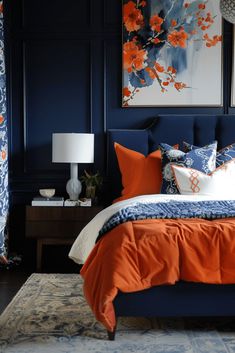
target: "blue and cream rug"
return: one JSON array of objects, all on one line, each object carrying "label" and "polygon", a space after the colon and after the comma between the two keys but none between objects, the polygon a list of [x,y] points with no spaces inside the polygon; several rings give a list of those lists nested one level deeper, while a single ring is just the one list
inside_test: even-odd
[{"label": "blue and cream rug", "polygon": [[229,319],[200,320],[162,319],[156,319],[151,322],[147,319],[142,318],[131,318],[119,319],[115,341],[108,341],[105,330],[100,324],[96,322],[82,294],[82,280],[78,274],[32,274],[0,317],[0,353],[7,353],[130,353],[213,353],[235,353],[235,320]]}]

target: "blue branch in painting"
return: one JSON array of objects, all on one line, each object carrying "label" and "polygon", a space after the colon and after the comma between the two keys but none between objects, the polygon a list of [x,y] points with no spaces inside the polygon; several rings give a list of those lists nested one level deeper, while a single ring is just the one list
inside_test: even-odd
[{"label": "blue branch in painting", "polygon": [[138,95],[144,88],[152,86],[158,87],[158,95],[164,95],[170,90],[175,90],[181,92],[187,89],[193,89],[189,82],[180,80],[183,76],[182,73],[186,72],[189,68],[190,52],[197,53],[203,48],[209,50],[221,43],[222,37],[221,33],[212,33],[211,30],[215,24],[217,14],[211,13],[210,0],[194,0],[190,1],[178,0],[148,0],[144,1],[138,0],[123,0],[123,106],[127,106],[137,100]]}]

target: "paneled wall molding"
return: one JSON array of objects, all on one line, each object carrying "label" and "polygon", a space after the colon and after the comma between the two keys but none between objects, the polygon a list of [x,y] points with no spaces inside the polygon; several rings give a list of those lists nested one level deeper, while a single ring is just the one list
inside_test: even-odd
[{"label": "paneled wall molding", "polygon": [[122,23],[122,18],[121,20],[122,14],[122,1],[117,1],[103,0],[103,25],[106,30],[108,30],[114,28],[118,31],[120,30]]},{"label": "paneled wall molding", "polygon": [[[52,167],[51,160],[51,138],[53,132],[62,132],[65,130],[69,132],[92,132],[92,46],[90,41],[85,39],[79,40],[62,41],[47,39],[38,41],[26,40],[23,43],[23,66],[22,70],[23,74],[23,116],[24,134],[22,138],[24,146],[24,161],[23,170],[24,174],[40,173],[43,169],[49,173]],[[69,88],[68,84],[70,79],[74,86],[70,88],[72,93],[77,96],[77,102],[75,95],[72,101],[74,113],[70,113],[70,106],[66,107],[66,97]],[[69,66],[63,65],[66,60],[66,51],[70,51],[70,60],[74,60],[73,64],[74,68],[78,72],[71,72],[71,77],[69,76],[70,70]],[[51,88],[51,90],[44,86],[43,70],[39,65],[44,63],[45,76],[51,76],[51,80],[56,80],[47,83]],[[64,126],[63,115],[67,123],[71,114],[73,117],[73,124]],[[64,114],[60,114],[56,104],[64,104]],[[57,102],[54,96],[53,89],[58,91],[60,98],[60,102]],[[65,82],[59,81],[60,70],[64,78]],[[35,160],[35,156],[38,156],[38,160],[42,162],[42,168]],[[62,49],[65,53],[63,58],[58,54]],[[80,94],[84,94],[84,100],[79,98]],[[77,82],[74,81],[73,75],[77,75]],[[44,134],[44,130],[48,137],[45,141]],[[43,56],[43,52],[47,52],[47,56]],[[55,67],[50,65],[55,61]],[[43,152],[44,158],[40,157]],[[71,57],[76,54],[76,58]],[[83,82],[83,87],[79,86]],[[61,58],[60,64],[57,63]],[[41,59],[37,57],[41,55]],[[49,167],[45,169],[45,165]],[[81,78],[79,83],[80,74]]]},{"label": "paneled wall molding", "polygon": [[109,28],[109,32],[104,32],[104,30],[98,30],[94,29],[90,30],[80,30],[62,31],[46,31],[42,32],[34,31],[18,31],[14,33],[13,31],[12,36],[13,40],[28,40],[32,39],[36,40],[51,39],[58,39],[62,40],[75,39],[80,39],[80,40],[84,39],[84,38],[93,40],[103,38],[111,39],[114,37],[118,37],[121,41],[121,34],[117,32],[115,27],[113,30]]},{"label": "paneled wall molding", "polygon": [[103,44],[103,130],[106,134],[107,128],[107,74],[106,70],[107,62],[107,52],[106,45],[107,47],[107,43],[104,39]]},{"label": "paneled wall molding", "polygon": [[[122,1],[118,0],[51,0],[44,3],[30,0],[5,0],[6,51],[9,117],[9,158],[11,205],[20,204],[21,210],[36,190],[41,186],[56,186],[63,193],[70,166],[51,164],[51,136],[53,132],[95,132],[95,165],[80,166],[79,173],[86,167],[101,172],[104,176],[106,172],[106,130],[113,128],[141,128],[146,121],[160,114],[222,114],[226,113],[235,114],[235,107],[230,107],[231,78],[232,32],[232,25],[224,22],[224,83],[223,87],[224,99],[224,107],[181,107],[121,108],[122,73],[122,17]],[[19,223],[23,229],[23,221],[19,219]]]},{"label": "paneled wall molding", "polygon": [[[66,3],[59,1],[49,1],[44,7],[41,2],[29,0],[20,0],[21,8],[21,21],[19,22],[21,25],[21,29],[28,30],[37,27],[38,30],[47,31],[54,27],[65,28],[69,29],[89,27],[91,26],[92,18],[92,0],[87,0],[83,1],[79,0],[66,0]],[[13,0],[13,4],[16,0]]]}]

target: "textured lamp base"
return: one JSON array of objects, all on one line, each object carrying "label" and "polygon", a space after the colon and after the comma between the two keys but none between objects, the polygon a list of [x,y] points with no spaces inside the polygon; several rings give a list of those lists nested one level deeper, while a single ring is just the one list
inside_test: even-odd
[{"label": "textured lamp base", "polygon": [[66,190],[69,195],[70,200],[74,201],[78,200],[80,194],[82,189],[82,187],[81,183],[78,179],[78,167],[76,163],[71,163],[70,171],[71,173],[71,177],[66,186]]},{"label": "textured lamp base", "polygon": [[69,196],[69,199],[73,201],[77,201],[81,192],[82,188],[81,183],[78,179],[71,179],[67,182],[66,186],[66,190]]}]

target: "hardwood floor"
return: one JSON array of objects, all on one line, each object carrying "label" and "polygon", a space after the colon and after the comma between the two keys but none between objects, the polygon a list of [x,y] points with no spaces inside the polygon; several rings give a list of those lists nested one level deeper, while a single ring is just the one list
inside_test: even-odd
[{"label": "hardwood floor", "polygon": [[14,270],[0,270],[0,314],[2,313],[5,308],[9,303],[21,287],[25,282],[30,275],[32,273],[26,271],[13,269]]}]

